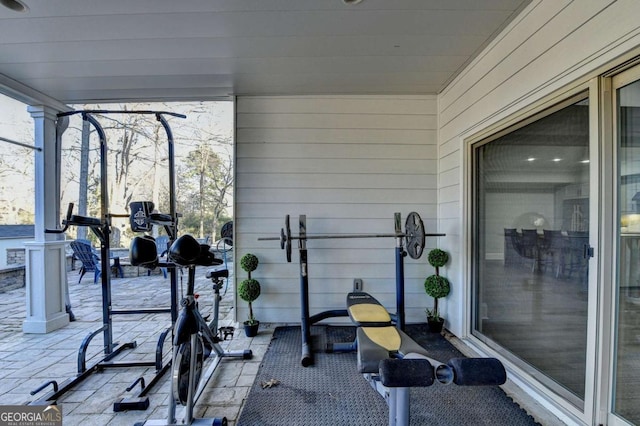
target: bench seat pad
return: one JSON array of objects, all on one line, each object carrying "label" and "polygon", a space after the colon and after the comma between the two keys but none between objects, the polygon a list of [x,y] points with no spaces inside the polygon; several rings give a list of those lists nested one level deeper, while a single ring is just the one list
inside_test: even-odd
[{"label": "bench seat pad", "polygon": [[428,352],[407,335],[393,326],[387,326],[385,327],[359,327],[357,330],[357,364],[359,373],[378,373],[380,361],[390,358],[402,358],[409,354],[418,354],[428,358]]},{"label": "bench seat pad", "polygon": [[391,326],[391,318],[385,307],[372,296],[364,292],[352,292],[347,295],[347,311],[351,320],[358,326],[366,326],[370,327],[383,326]]}]

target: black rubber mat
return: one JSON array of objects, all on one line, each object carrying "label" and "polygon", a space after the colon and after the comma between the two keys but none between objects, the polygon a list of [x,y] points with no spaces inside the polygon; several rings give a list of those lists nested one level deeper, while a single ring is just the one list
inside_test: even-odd
[{"label": "black rubber mat", "polygon": [[[355,353],[324,353],[323,349],[326,342],[351,342],[355,336],[355,327],[314,326],[311,331],[314,336],[314,365],[306,368],[301,365],[301,339],[299,327],[280,327],[275,330],[273,339],[266,353],[237,424],[241,426],[272,426],[293,425],[304,426],[321,425],[378,426],[388,424],[388,412],[386,402],[365,380],[357,371]],[[411,425],[453,426],[466,425],[536,425],[537,423],[498,387],[465,387],[435,383],[432,387],[411,388]],[[406,331],[413,339],[429,350],[433,358],[442,361],[462,356],[448,341],[438,334],[430,333],[421,325],[408,325]],[[274,380],[279,381],[277,385],[262,387]]]}]

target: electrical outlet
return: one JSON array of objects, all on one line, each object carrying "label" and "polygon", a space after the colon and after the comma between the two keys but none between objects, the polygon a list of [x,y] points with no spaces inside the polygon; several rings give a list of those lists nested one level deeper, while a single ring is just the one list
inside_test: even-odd
[{"label": "electrical outlet", "polygon": [[363,283],[362,279],[356,278],[353,282],[353,291],[356,292],[363,291]]}]

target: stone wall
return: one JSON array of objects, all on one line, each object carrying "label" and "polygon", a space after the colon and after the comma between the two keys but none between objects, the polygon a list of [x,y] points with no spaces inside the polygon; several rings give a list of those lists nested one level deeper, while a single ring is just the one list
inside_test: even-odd
[{"label": "stone wall", "polygon": [[24,264],[18,266],[7,268],[0,270],[0,294],[17,288],[25,287],[25,268]]},{"label": "stone wall", "polygon": [[[7,260],[10,266],[9,267],[0,269],[0,294],[26,285],[25,270],[25,251],[22,247],[18,249],[7,249]],[[67,271],[71,271],[73,266],[72,256],[67,256],[66,260],[67,266]]]},{"label": "stone wall", "polygon": [[6,251],[6,257],[7,265],[25,265],[25,248],[7,248]]}]

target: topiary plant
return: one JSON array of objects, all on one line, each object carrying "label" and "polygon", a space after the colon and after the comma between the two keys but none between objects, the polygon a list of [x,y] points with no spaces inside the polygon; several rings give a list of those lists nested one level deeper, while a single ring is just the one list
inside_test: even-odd
[{"label": "topiary plant", "polygon": [[440,273],[437,269],[443,266],[448,262],[449,257],[447,253],[443,250],[437,248],[430,251],[428,255],[428,261],[430,265],[436,268],[436,274]]},{"label": "topiary plant", "polygon": [[256,323],[257,321],[254,316],[252,308],[252,302],[256,300],[260,295],[261,289],[260,284],[257,280],[253,279],[247,279],[242,281],[239,287],[238,294],[241,299],[248,302],[249,312],[249,316],[247,322],[247,324],[251,325]]},{"label": "topiary plant", "polygon": [[259,262],[258,257],[250,253],[247,253],[242,257],[240,262],[242,269],[248,273],[248,277],[251,278],[251,272],[257,269]]},{"label": "topiary plant", "polygon": [[434,306],[432,310],[427,309],[427,316],[433,319],[440,320],[440,318],[438,307],[438,299],[445,297],[450,293],[450,284],[447,278],[437,275],[432,275],[427,277],[424,283],[425,292],[434,299]]},{"label": "topiary plant", "polygon": [[435,268],[435,274],[427,277],[424,283],[425,292],[434,299],[434,306],[432,310],[428,309],[426,311],[428,319],[439,321],[443,321],[439,314],[438,303],[439,298],[446,297],[450,292],[450,282],[446,278],[439,275],[439,268],[445,265],[449,259],[448,253],[440,249],[432,249],[428,255],[428,263]]},{"label": "topiary plant", "polygon": [[241,282],[238,291],[238,295],[240,298],[248,303],[249,311],[248,319],[244,324],[251,325],[255,324],[258,322],[255,318],[253,313],[252,304],[260,295],[261,289],[259,281],[251,278],[251,272],[257,268],[259,261],[255,255],[248,253],[241,258],[240,262],[241,268],[248,273],[248,278]]}]

